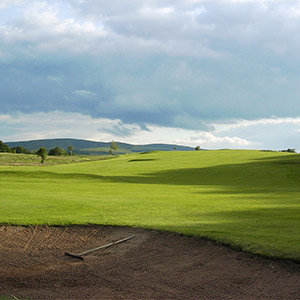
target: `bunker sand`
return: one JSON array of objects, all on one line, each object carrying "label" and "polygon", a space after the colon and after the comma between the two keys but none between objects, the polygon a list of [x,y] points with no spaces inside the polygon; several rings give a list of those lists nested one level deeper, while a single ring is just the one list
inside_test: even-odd
[{"label": "bunker sand", "polygon": [[[276,261],[255,256],[247,253],[239,252],[207,240],[163,232],[122,227],[79,226],[59,227],[38,226],[34,227],[0,226],[0,295],[13,295],[18,298],[41,299],[202,299],[298,299],[300,294],[300,265],[289,261]],[[131,240],[84,256],[84,261],[65,256],[64,252],[79,253],[132,235],[136,236]]]}]

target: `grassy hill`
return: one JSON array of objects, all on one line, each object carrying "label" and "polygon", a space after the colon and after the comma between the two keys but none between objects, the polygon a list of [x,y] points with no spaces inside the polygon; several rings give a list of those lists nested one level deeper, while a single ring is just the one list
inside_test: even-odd
[{"label": "grassy hill", "polygon": [[300,154],[237,150],[218,150],[220,151],[160,152],[122,155],[113,159],[109,160],[45,166],[0,166],[0,187],[1,191],[0,212],[0,223],[29,225],[38,224],[60,225],[81,224],[124,225],[164,230],[209,238],[251,252],[271,257],[288,258],[300,261]]},{"label": "grassy hill", "polygon": [[[93,155],[104,155],[108,154],[111,144],[110,142],[98,142],[85,140],[75,139],[45,139],[43,140],[22,141],[16,142],[6,142],[5,144],[12,148],[17,146],[21,146],[31,151],[39,149],[41,147],[45,147],[48,151],[53,148],[57,146],[66,150],[68,146],[72,145],[74,149],[74,153],[78,154]],[[160,144],[138,145],[132,145],[130,144],[117,142],[118,146],[118,153],[121,154],[136,152],[155,151],[173,151],[175,146],[177,151],[193,151],[194,149],[190,147],[182,146],[178,145]]]}]

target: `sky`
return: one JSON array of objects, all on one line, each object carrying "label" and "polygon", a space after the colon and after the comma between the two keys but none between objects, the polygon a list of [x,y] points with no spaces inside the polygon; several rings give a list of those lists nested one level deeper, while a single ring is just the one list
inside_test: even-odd
[{"label": "sky", "polygon": [[6,142],[50,138],[78,138],[99,141],[117,141],[138,144],[161,143],[171,143],[209,149],[265,149],[276,150],[294,148],[300,151],[300,1],[296,0],[65,0],[38,1],[24,0],[0,0],[0,140]]}]

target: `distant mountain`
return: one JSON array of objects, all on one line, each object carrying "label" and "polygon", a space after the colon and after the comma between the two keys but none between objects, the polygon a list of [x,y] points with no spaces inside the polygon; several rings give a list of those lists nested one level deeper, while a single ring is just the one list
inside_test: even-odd
[{"label": "distant mountain", "polygon": [[[74,153],[78,154],[97,155],[105,155],[109,153],[111,142],[98,142],[86,140],[76,139],[67,139],[62,138],[58,139],[48,139],[27,141],[9,142],[4,143],[11,148],[18,146],[21,146],[27,149],[32,151],[37,150],[41,147],[45,147],[48,151],[53,148],[57,147],[57,146],[66,150],[68,146],[72,145],[74,149]],[[117,154],[120,154],[136,152],[157,151],[174,151],[174,146],[179,151],[192,151],[195,149],[191,147],[177,145],[173,144],[157,144],[139,145],[135,145],[124,143],[116,142],[118,146]]]}]

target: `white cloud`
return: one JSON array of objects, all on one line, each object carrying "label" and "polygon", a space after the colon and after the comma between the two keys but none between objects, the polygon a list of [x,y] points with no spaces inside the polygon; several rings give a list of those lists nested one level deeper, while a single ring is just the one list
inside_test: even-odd
[{"label": "white cloud", "polygon": [[88,116],[77,113],[66,113],[58,111],[47,113],[43,113],[23,114],[19,113],[12,115],[0,115],[0,124],[5,132],[1,132],[3,141],[13,141],[63,137],[79,138],[100,141],[109,141],[114,140],[137,144],[162,143],[175,143],[183,145],[194,146],[200,145],[204,148],[222,148],[227,147],[232,148],[247,147],[251,146],[251,143],[242,138],[225,136],[219,137],[211,133],[206,132],[150,125],[144,128],[136,124],[126,124],[117,119],[92,118]]},{"label": "white cloud", "polygon": [[266,118],[254,120],[234,120],[223,123],[213,122],[214,127],[215,127],[217,132],[221,132],[230,131],[230,130],[239,128],[255,126],[260,125],[273,125],[288,124],[299,125],[300,127],[300,117],[292,118],[291,117],[285,118],[280,118],[275,117],[271,118]]},{"label": "white cloud", "polygon": [[130,138],[135,135],[144,134],[150,132],[146,127],[142,129],[138,124],[125,124],[118,119],[98,118],[93,118],[89,116],[78,113],[68,113],[60,111],[54,111],[47,113],[34,113],[30,114],[16,113],[12,115],[8,114],[0,114],[0,132],[1,140],[8,141],[17,141],[54,138],[63,137],[85,139],[99,141],[108,141],[115,140],[122,141],[126,138]]},{"label": "white cloud", "polygon": [[6,126],[5,132],[0,131],[3,140],[8,141],[28,140],[49,138],[64,137],[80,138],[94,140],[101,140],[109,137],[108,134],[101,135],[98,130],[100,127],[109,128],[121,121],[117,120],[111,120],[102,118],[96,119],[89,116],[78,113],[67,113],[58,111],[47,113],[35,113],[29,114],[17,113],[13,115],[0,115],[0,128]]},{"label": "white cloud", "polygon": [[140,13],[146,17],[153,17],[157,16],[161,17],[165,17],[169,15],[174,13],[175,11],[173,7],[166,7],[154,8],[147,6],[140,9],[139,10]]},{"label": "white cloud", "polygon": [[[30,50],[49,51],[66,50],[70,52],[99,54],[105,51],[132,51],[136,52],[149,51],[157,54],[190,55],[197,57],[216,57],[224,55],[213,49],[200,39],[190,39],[188,30],[190,17],[184,13],[176,11],[174,7],[157,5],[151,6],[135,3],[134,11],[130,12],[129,8],[111,11],[107,10],[100,14],[98,4],[95,11],[83,16],[79,19],[75,14],[65,17],[60,17],[60,7],[57,2],[33,1],[23,12],[21,18],[11,20],[8,25],[0,27],[0,38],[7,43],[30,43]],[[199,31],[211,30],[213,26],[204,24],[197,27]],[[200,9],[196,8],[194,16],[199,14]],[[110,6],[99,2],[105,8]],[[95,17],[90,18],[90,14]]]},{"label": "white cloud", "polygon": [[291,148],[295,148],[300,150],[300,118],[272,119],[268,119],[253,121],[239,120],[241,126],[237,127],[236,124],[223,124],[226,130],[219,130],[209,132],[170,127],[166,127],[147,124],[144,127],[134,123],[124,123],[120,119],[98,118],[93,118],[89,116],[78,113],[67,113],[59,111],[47,113],[36,113],[28,114],[16,113],[12,115],[8,114],[0,114],[0,131],[1,141],[14,141],[53,138],[76,138],[110,142],[112,140],[136,144],[164,143],[190,146],[192,147],[199,146],[206,149],[220,149],[224,148],[235,149],[268,149],[277,150]]},{"label": "white cloud", "polygon": [[[70,0],[65,2],[53,1],[28,1],[28,5],[23,10],[23,16],[17,19],[11,18],[10,24],[1,28],[2,36],[6,41],[15,42],[30,42],[35,47],[41,50],[52,50],[65,49],[69,51],[98,53],[99,49],[108,47],[108,51],[116,48],[128,47],[134,43],[136,51],[148,48],[152,51],[156,49],[165,53],[176,55],[189,55],[207,57],[213,57],[224,56],[225,51],[213,45],[215,41],[227,41],[227,47],[246,44],[279,54],[285,54],[291,51],[295,54],[300,48],[300,44],[297,33],[299,27],[300,5],[299,1],[267,1],[241,0],[221,1],[182,1],[131,1],[125,4],[119,1],[74,1]],[[3,8],[21,1],[13,1],[1,0]],[[70,6],[68,15],[62,13],[67,9],[62,4]]]},{"label": "white cloud", "polygon": [[[270,51],[277,55],[284,55],[291,52],[296,56],[300,47],[298,36],[300,9],[300,3],[296,1],[255,1],[251,0],[211,1],[150,1],[143,0],[130,2],[125,4],[118,1],[67,1],[62,2],[56,1],[28,1],[28,5],[23,8],[23,16],[16,19],[12,18],[9,24],[0,28],[0,38],[9,43],[29,42],[32,50],[49,51],[66,50],[70,52],[100,54],[104,52],[128,50],[140,53],[147,50],[151,53],[179,56],[207,57],[217,59],[226,58],[231,47],[250,45],[265,52]],[[19,1],[4,1],[3,8]],[[224,48],[217,47],[217,42],[224,42]],[[64,14],[67,3],[69,7],[69,14]]]},{"label": "white cloud", "polygon": [[60,82],[63,80],[61,77],[55,76],[48,76],[48,80],[50,81],[59,83]]},{"label": "white cloud", "polygon": [[261,149],[268,149],[277,150],[291,148],[295,148],[300,150],[300,136],[299,132],[300,122],[300,117],[292,118],[279,118],[275,117],[271,118],[267,118],[254,120],[238,120],[230,122],[218,123],[212,123],[216,129],[215,134],[219,136],[228,135],[245,137],[252,142],[254,148]]},{"label": "white cloud", "polygon": [[3,9],[10,5],[17,4],[22,2],[22,0],[1,0],[0,3],[0,9]]},{"label": "white cloud", "polygon": [[92,50],[101,39],[105,37],[108,33],[102,24],[93,24],[92,22],[88,21],[81,22],[72,17],[62,18],[59,15],[59,7],[56,3],[50,4],[43,1],[39,2],[37,1],[28,6],[23,12],[23,16],[18,19],[12,19],[8,25],[0,27],[0,37],[8,44],[29,42],[32,50],[36,49],[44,51],[54,51],[64,49],[73,52],[79,53]]},{"label": "white cloud", "polygon": [[220,145],[225,145],[230,148],[240,146],[245,146],[249,147],[253,144],[245,139],[244,139],[237,137],[229,137],[227,136],[219,137],[211,133],[206,132],[202,132],[198,134],[198,135],[190,137],[190,140],[196,142],[200,143],[200,144],[210,148],[215,148],[216,146],[220,147]]},{"label": "white cloud", "polygon": [[93,92],[88,90],[75,90],[73,93],[74,95],[79,96],[85,98],[92,98],[96,96],[97,95]]}]

